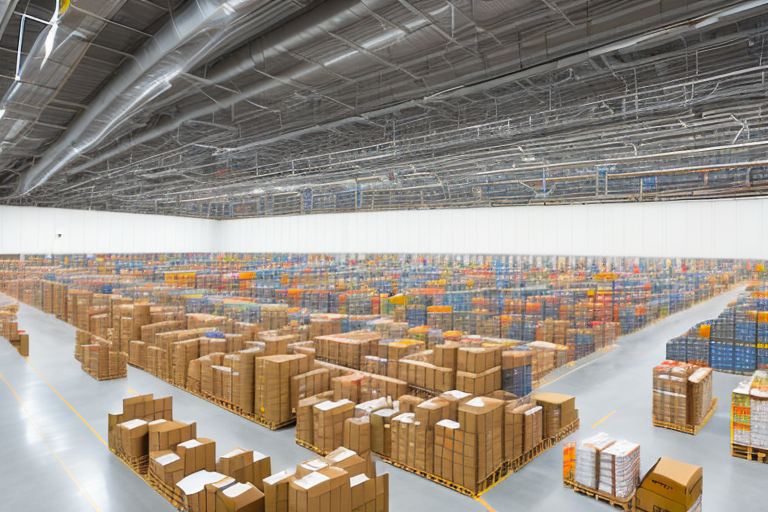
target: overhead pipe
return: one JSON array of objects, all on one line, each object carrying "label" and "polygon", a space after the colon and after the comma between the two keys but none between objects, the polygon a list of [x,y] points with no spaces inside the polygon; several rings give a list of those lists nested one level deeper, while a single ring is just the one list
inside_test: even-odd
[{"label": "overhead pipe", "polygon": [[50,177],[96,145],[139,105],[148,99],[157,96],[170,86],[170,81],[191,66],[226,34],[227,28],[243,13],[252,13],[271,4],[270,0],[195,0],[178,13],[146,43],[137,52],[134,59],[129,60],[116,77],[103,88],[89,106],[68,128],[61,138],[48,149],[39,161],[25,173],[19,184],[18,194],[27,194],[47,181]]}]

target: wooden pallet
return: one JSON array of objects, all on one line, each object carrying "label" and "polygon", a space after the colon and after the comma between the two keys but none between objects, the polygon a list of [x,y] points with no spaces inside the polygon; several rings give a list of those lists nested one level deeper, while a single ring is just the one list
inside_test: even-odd
[{"label": "wooden pallet", "polygon": [[673,430],[688,434],[695,435],[704,427],[714,414],[718,405],[718,398],[714,397],[709,411],[700,425],[687,425],[683,426],[658,420],[654,418],[652,421],[654,426]]},{"label": "wooden pallet", "polygon": [[110,451],[114,454],[130,468],[153,489],[175,507],[179,511],[184,511],[184,506],[178,494],[174,489],[154,475],[149,469],[149,456],[144,456],[137,459],[132,459],[116,452],[110,447]]},{"label": "wooden pallet", "polygon": [[323,456],[327,455],[329,453],[317,447],[297,438],[295,440],[296,444],[311,451]]},{"label": "wooden pallet", "polygon": [[296,420],[295,418],[279,423],[269,421],[252,413],[245,413],[238,407],[228,402],[198,393],[190,389],[179,386],[175,386],[197,397],[207,401],[225,409],[235,414],[251,421],[272,430],[276,430],[295,424]]},{"label": "wooden pallet", "polygon": [[634,492],[629,498],[621,498],[584,486],[573,480],[563,480],[564,486],[571,488],[576,492],[590,497],[596,500],[621,509],[628,512],[634,512],[636,509],[636,497]]},{"label": "wooden pallet", "polygon": [[768,450],[754,447],[741,445],[732,443],[731,446],[731,453],[733,457],[735,457],[751,461],[759,462],[764,464],[768,464]]},{"label": "wooden pallet", "polygon": [[382,461],[404,470],[418,475],[431,481],[443,485],[468,496],[476,497],[481,495],[513,473],[521,469],[537,457],[569,435],[578,430],[580,423],[578,419],[562,429],[556,436],[544,439],[528,452],[515,459],[505,461],[492,473],[485,478],[482,482],[478,483],[477,490],[472,490],[430,473],[407,466],[388,457],[377,453]]}]

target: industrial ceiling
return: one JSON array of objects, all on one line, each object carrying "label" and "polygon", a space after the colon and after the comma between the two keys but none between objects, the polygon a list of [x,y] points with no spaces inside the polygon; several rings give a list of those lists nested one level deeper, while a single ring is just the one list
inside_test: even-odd
[{"label": "industrial ceiling", "polygon": [[218,218],[400,209],[687,199],[760,195],[768,188],[768,129],[761,109],[766,105],[768,0],[741,2],[712,0],[80,0],[11,0],[0,3],[0,203]]}]

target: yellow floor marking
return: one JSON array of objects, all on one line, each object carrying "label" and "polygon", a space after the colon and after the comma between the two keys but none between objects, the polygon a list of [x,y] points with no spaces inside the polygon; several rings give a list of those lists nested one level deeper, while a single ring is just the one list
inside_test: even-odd
[{"label": "yellow floor marking", "polygon": [[489,512],[496,512],[488,503],[484,501],[481,497],[478,496],[474,498],[474,499],[481,503]]},{"label": "yellow floor marking", "polygon": [[592,425],[593,430],[595,428],[610,417],[617,411],[615,410],[614,410],[610,412],[610,413],[600,420]]},{"label": "yellow floor marking", "polygon": [[80,414],[50,383],[45,378],[27,359],[29,365],[48,385],[58,396],[77,416],[96,436],[105,446],[107,444],[99,434],[95,430]]},{"label": "yellow floor marking", "polygon": [[133,390],[130,388],[128,388],[128,391],[134,395],[138,395],[138,393],[137,393]]},{"label": "yellow floor marking", "polygon": [[99,508],[82,485],[78,481],[53,448],[50,447],[30,412],[26,407],[21,399],[10,384],[0,372],[0,377],[11,391],[24,410],[35,429],[46,447],[54,456],[68,475],[76,485],[82,494],[90,503],[97,512],[101,512]]}]

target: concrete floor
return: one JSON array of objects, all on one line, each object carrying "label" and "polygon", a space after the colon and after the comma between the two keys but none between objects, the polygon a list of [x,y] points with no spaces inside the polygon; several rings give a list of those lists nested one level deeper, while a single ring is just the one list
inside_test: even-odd
[{"label": "concrete floor", "polygon": [[[127,379],[97,382],[81,371],[73,356],[75,328],[26,305],[20,305],[19,325],[30,333],[29,365],[8,342],[0,342],[0,372],[5,382],[0,384],[0,470],[5,486],[1,510],[114,511],[170,511],[174,508],[108,451],[102,440],[107,438],[107,413],[120,411],[122,399],[134,392],[174,397],[175,419],[198,422],[198,435],[215,439],[219,455],[236,446],[257,450],[271,456],[273,471],[285,469],[314,456],[294,443],[294,428],[272,432],[129,366]],[[542,388],[576,395],[581,418],[581,430],[567,440],[577,440],[601,431],[642,444],[642,469],[645,472],[661,454],[705,467],[704,505],[707,510],[748,512],[764,509],[766,493],[760,485],[768,480],[768,466],[732,458],[729,451],[729,419],[730,393],[741,377],[716,373],[715,390],[721,405],[709,424],[695,437],[651,426],[651,368],[664,359],[666,341],[697,322],[716,316],[739,292],[735,290],[620,339],[618,348],[585,363]],[[607,507],[561,486],[561,446],[556,446],[483,495],[484,502],[498,512],[523,508],[528,511],[608,511]],[[484,511],[485,505],[379,461],[377,471],[390,473],[391,511]],[[591,426],[608,416],[598,427]]]}]

